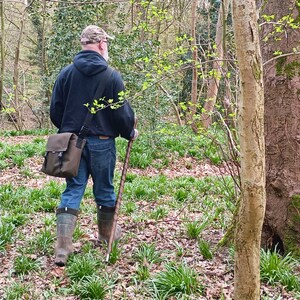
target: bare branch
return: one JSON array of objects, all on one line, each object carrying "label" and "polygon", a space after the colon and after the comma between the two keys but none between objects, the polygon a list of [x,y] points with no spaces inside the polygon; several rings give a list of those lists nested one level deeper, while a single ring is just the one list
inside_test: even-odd
[{"label": "bare branch", "polygon": [[277,57],[274,57],[267,61],[263,63],[263,67],[264,66],[273,61],[279,58],[285,57],[293,55],[300,55],[300,52],[294,52],[292,53],[288,53],[276,56]]}]

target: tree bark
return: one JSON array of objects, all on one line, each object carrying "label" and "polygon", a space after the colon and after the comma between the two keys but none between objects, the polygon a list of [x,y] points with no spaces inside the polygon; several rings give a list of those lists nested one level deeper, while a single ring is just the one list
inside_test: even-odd
[{"label": "tree bark", "polygon": [[21,41],[23,36],[24,24],[25,12],[25,8],[21,16],[20,27],[19,35],[18,35],[16,48],[15,51],[15,55],[13,72],[13,76],[14,96],[13,95],[14,103],[14,107],[16,111],[17,117],[17,130],[23,130],[22,111],[19,95],[19,65],[21,46]]},{"label": "tree bark", "polygon": [[197,107],[197,95],[198,73],[197,69],[198,55],[197,41],[196,34],[196,20],[197,6],[198,0],[193,0],[191,10],[191,36],[193,40],[192,45],[192,76],[191,97],[191,102],[189,106],[189,114],[188,118],[193,130],[193,131],[197,133],[197,127],[195,124],[194,116],[196,115]]},{"label": "tree bark", "polygon": [[241,97],[239,111],[239,125],[241,156],[241,196],[237,224],[235,232],[235,260],[234,299],[240,300],[249,299],[249,300],[260,299],[260,251],[261,233],[265,210],[265,166],[264,125],[263,121],[264,113],[264,95],[262,65],[255,0],[233,0],[233,16],[234,32],[238,63],[240,71],[241,93]]},{"label": "tree bark", "polygon": [[[267,204],[263,230],[262,243],[263,248],[276,249],[282,253],[293,252],[300,257],[300,173],[299,169],[300,163],[300,125],[299,121],[300,109],[300,55],[293,55],[294,50],[299,48],[300,33],[299,28],[293,29],[292,27],[299,25],[299,8],[294,0],[269,0],[263,10],[262,14],[273,15],[272,23],[263,22],[261,33],[263,58],[266,63],[264,69],[265,95],[266,161],[267,174],[266,181]],[[279,51],[283,54],[291,54],[274,60],[274,51]],[[278,22],[281,18],[283,25],[279,27]],[[290,24],[283,20],[290,20]]]},{"label": "tree bark", "polygon": [[5,34],[4,13],[4,2],[0,2],[0,9],[1,27],[0,44],[1,56],[1,60],[0,79],[0,111],[2,110],[3,106],[3,93],[4,81],[5,63],[5,46],[4,48],[5,42],[5,37],[4,32]]},{"label": "tree bark", "polygon": [[207,128],[211,125],[212,119],[211,115],[215,105],[219,88],[220,81],[222,72],[222,60],[224,57],[224,40],[225,36],[224,32],[225,26],[225,22],[227,18],[229,4],[229,0],[222,0],[219,10],[216,31],[215,45],[216,44],[215,60],[213,64],[214,75],[210,78],[208,83],[207,100],[204,105],[204,112],[201,116],[201,122],[203,127]]}]

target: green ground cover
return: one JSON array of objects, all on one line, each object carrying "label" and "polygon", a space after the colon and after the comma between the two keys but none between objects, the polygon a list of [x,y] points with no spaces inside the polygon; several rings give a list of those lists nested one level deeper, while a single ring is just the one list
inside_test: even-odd
[{"label": "green ground cover", "polygon": [[[228,172],[214,173],[215,168],[224,167],[224,159],[218,146],[207,136],[194,136],[187,128],[179,129],[169,127],[153,133],[142,134],[134,144],[124,190],[119,220],[124,233],[123,238],[113,247],[109,263],[105,263],[106,245],[96,246],[93,242],[96,236],[96,208],[94,204],[91,185],[86,190],[74,236],[75,251],[64,268],[56,267],[53,262],[55,235],[55,210],[64,187],[64,180],[47,177],[39,171],[46,140],[45,132],[3,132],[0,144],[0,256],[2,263],[0,267],[0,299],[222,299],[233,299],[233,280],[234,250],[232,246],[218,248],[218,244],[231,224],[232,216],[236,206],[236,193],[234,181]],[[300,299],[299,271],[296,260],[290,256],[282,257],[276,253],[262,252],[261,272],[262,276],[261,299]],[[126,141],[117,138],[118,164],[115,181],[118,189],[122,164],[126,149]],[[197,172],[192,177],[189,172],[202,163],[210,165],[212,171],[204,174]],[[223,142],[223,136],[219,134],[218,141]]]}]

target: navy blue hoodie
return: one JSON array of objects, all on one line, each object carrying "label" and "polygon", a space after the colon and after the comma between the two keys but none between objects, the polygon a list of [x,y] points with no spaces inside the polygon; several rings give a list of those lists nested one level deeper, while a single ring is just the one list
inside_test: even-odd
[{"label": "navy blue hoodie", "polygon": [[[59,132],[68,132],[79,133],[82,126],[88,110],[85,105],[92,102],[99,84],[101,84],[101,77],[103,78],[101,73],[107,69],[108,65],[106,61],[101,55],[94,51],[89,50],[85,50],[78,53],[74,58],[73,63],[64,68],[59,74],[54,86],[52,96],[50,108],[50,117],[52,122],[59,130]],[[94,116],[89,131],[87,135],[101,135],[113,137],[121,136],[128,140],[132,138],[134,134],[134,113],[128,101],[126,101],[118,108],[113,110],[109,107],[98,111]],[[119,92],[124,91],[124,85],[120,74],[114,70],[110,79],[107,83],[102,98],[108,99],[113,99],[115,103],[119,101]]]}]

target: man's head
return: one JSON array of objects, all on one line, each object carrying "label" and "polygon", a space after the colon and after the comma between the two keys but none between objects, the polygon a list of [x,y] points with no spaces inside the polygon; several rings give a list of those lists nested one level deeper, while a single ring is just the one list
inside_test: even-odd
[{"label": "man's head", "polygon": [[88,25],[82,32],[80,37],[80,41],[83,49],[86,50],[93,50],[97,52],[103,56],[107,61],[108,59],[108,39],[113,39],[113,37],[109,36],[103,29],[95,25]]}]

